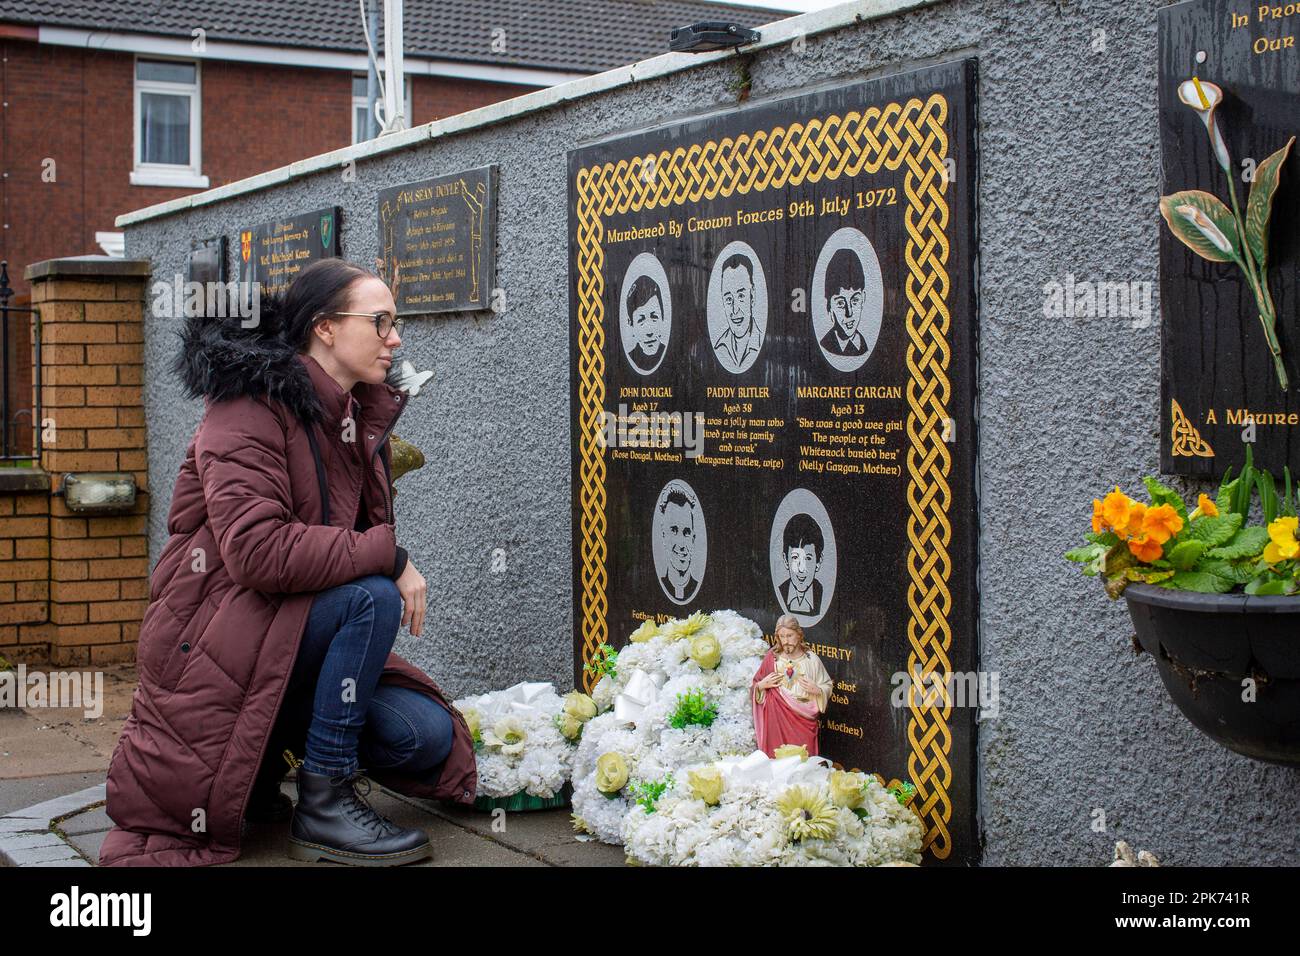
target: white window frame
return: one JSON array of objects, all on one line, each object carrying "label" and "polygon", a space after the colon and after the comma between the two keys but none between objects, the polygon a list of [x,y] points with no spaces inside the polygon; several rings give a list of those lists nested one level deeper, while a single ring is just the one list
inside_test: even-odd
[{"label": "white window frame", "polygon": [[[366,109],[368,105],[365,95],[359,96],[354,95],[351,99],[351,115],[352,141],[353,145],[363,141],[360,137],[361,131],[358,127],[357,111]],[[406,123],[408,128],[414,125],[412,119],[412,75],[408,73],[404,78],[404,107]],[[365,78],[367,74],[353,72],[352,80]],[[380,86],[380,102],[382,102],[383,92]]]},{"label": "white window frame", "polygon": [[[133,168],[130,174],[131,185],[200,188],[209,188],[209,178],[201,173],[202,163],[201,156],[202,130],[201,115],[201,62],[197,60],[148,55],[135,57],[133,61]],[[190,163],[186,165],[175,164],[147,163],[141,161],[141,93],[165,93],[171,95],[188,95],[190,99]],[[138,62],[142,60],[169,60],[191,64],[195,67],[195,80],[193,84],[138,79]]]}]

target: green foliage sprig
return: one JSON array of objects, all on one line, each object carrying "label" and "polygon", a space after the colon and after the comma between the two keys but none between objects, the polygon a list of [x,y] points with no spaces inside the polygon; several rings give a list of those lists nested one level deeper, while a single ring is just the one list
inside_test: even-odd
[{"label": "green foliage sprig", "polygon": [[609,644],[602,642],[597,647],[592,661],[583,665],[584,672],[595,675],[597,681],[603,676],[609,676],[611,680],[617,679],[617,671],[616,667],[618,654]]},{"label": "green foliage sprig", "polygon": [[633,797],[635,803],[641,806],[648,815],[656,811],[658,799],[674,785],[675,781],[671,771],[662,780],[644,781],[639,781],[627,787],[629,795]]},{"label": "green foliage sprig", "polygon": [[690,725],[711,726],[717,716],[716,706],[706,699],[702,691],[694,690],[677,696],[677,704],[669,719],[670,726],[677,729],[682,729]]}]

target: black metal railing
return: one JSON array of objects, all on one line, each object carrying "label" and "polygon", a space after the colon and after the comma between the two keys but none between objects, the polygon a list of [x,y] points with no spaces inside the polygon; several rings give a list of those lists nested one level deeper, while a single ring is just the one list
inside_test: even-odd
[{"label": "black metal railing", "polygon": [[[41,375],[39,321],[37,310],[9,305],[15,294],[9,283],[7,260],[0,263],[0,466],[32,464],[39,460],[41,448],[40,409]],[[25,377],[22,373],[29,360],[32,388],[30,392],[24,387]],[[28,360],[25,345],[32,342],[32,354]],[[34,327],[38,331],[34,337],[31,331]]]}]

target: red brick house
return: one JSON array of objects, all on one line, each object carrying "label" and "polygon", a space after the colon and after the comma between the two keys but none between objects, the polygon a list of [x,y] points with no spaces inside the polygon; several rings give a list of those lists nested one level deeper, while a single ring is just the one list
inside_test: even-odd
[{"label": "red brick house", "polygon": [[[162,5],[131,0],[4,0],[0,5],[0,156],[3,221],[0,256],[8,260],[14,289],[24,293],[23,266],[49,257],[112,251],[121,243],[112,225],[117,214],[240,179],[359,140],[357,113],[364,113],[367,58],[360,10],[354,0],[172,0]],[[404,31],[409,127],[665,52],[671,27],[706,19],[728,19],[753,27],[780,17],[771,10],[682,0],[406,0]],[[271,136],[246,137],[240,132],[258,120],[270,124]]]},{"label": "red brick house", "polygon": [[[367,58],[360,8],[355,0],[177,0],[148,4],[133,0],[0,0],[0,259],[8,260],[15,305],[26,301],[25,266],[49,258],[96,253],[121,254],[121,237],[112,224],[121,213],[237,180],[363,139]],[[709,19],[723,19],[754,27],[781,17],[771,10],[690,0],[405,0],[404,34],[408,127],[665,52],[672,27]],[[29,332],[14,322],[10,330],[8,417],[31,401]],[[245,135],[260,122],[259,136]]]}]

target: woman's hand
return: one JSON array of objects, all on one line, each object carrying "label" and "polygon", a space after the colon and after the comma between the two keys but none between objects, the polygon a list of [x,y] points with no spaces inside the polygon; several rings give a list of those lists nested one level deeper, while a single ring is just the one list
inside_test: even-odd
[{"label": "woman's hand", "polygon": [[403,602],[402,626],[408,626],[412,635],[417,637],[421,635],[422,625],[425,614],[427,583],[408,556],[404,570],[395,582]]}]

